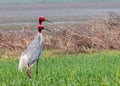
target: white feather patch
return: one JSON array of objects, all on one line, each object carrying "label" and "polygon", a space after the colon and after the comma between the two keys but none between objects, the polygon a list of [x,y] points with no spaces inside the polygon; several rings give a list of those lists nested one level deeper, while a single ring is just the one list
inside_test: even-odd
[{"label": "white feather patch", "polygon": [[18,71],[19,69],[22,73],[22,70],[24,67],[28,67],[27,66],[28,59],[26,54],[24,55],[23,55],[20,57]]}]

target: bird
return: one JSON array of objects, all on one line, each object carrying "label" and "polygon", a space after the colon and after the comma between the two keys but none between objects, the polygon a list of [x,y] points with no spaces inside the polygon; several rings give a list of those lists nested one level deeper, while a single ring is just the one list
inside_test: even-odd
[{"label": "bird", "polygon": [[19,70],[22,72],[22,70],[25,66],[27,68],[26,73],[29,78],[31,78],[30,72],[30,68],[32,67],[35,62],[37,62],[36,67],[36,75],[38,75],[38,64],[39,60],[42,50],[42,30],[44,30],[44,25],[42,25],[42,22],[47,21],[45,22],[50,22],[51,24],[51,21],[50,21],[43,16],[40,16],[39,19],[38,32],[34,39],[22,53],[19,60],[18,69]]}]

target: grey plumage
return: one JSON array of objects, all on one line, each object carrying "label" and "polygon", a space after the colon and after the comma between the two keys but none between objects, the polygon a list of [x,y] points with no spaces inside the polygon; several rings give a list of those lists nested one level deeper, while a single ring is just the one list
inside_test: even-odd
[{"label": "grey plumage", "polygon": [[39,33],[39,31],[35,38],[26,49],[27,50],[24,50],[20,58],[19,65],[19,69],[21,72],[23,68],[26,67],[27,67],[28,64],[32,65],[34,62],[38,60],[42,50],[42,33]]},{"label": "grey plumage", "polygon": [[39,58],[41,54],[42,48],[42,30],[44,30],[44,25],[41,24],[43,23],[41,22],[46,21],[51,23],[52,22],[47,19],[46,20],[44,16],[40,16],[39,21],[38,29],[38,33],[35,38],[31,43],[22,54],[20,58],[18,70],[19,69],[21,72],[23,68],[26,67],[27,67],[26,73],[29,78],[31,78],[30,73],[30,69],[32,66],[34,62],[38,63],[36,65],[36,77],[38,74],[38,66]]}]

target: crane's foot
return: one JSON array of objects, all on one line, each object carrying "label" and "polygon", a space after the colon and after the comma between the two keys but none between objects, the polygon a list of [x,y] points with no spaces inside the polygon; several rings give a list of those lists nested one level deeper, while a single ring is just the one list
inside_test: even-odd
[{"label": "crane's foot", "polygon": [[38,65],[39,59],[37,60],[36,71],[36,75],[38,75]]},{"label": "crane's foot", "polygon": [[26,73],[29,78],[31,78],[30,73],[30,69],[27,69]]},{"label": "crane's foot", "polygon": [[36,70],[36,75],[38,75],[38,70]]},{"label": "crane's foot", "polygon": [[27,76],[30,78],[31,78],[30,73],[31,64],[30,66],[29,63],[26,71]]}]

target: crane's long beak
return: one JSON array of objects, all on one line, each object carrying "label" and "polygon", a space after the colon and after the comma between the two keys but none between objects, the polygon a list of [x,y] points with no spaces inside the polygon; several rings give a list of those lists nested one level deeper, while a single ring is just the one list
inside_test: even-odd
[{"label": "crane's long beak", "polygon": [[53,22],[47,19],[44,20],[47,22],[51,23]]},{"label": "crane's long beak", "polygon": [[48,31],[50,32],[52,31],[46,28],[43,29]]},{"label": "crane's long beak", "polygon": [[[47,22],[51,23],[53,22],[47,19],[44,20]],[[50,32],[52,31],[46,28],[43,29],[46,30]]]}]

